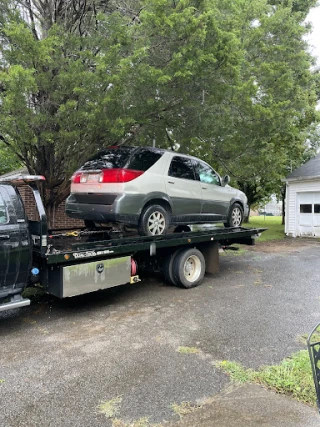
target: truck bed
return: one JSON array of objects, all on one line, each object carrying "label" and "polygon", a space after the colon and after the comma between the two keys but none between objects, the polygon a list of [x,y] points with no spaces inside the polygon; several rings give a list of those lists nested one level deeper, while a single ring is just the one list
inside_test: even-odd
[{"label": "truck bed", "polygon": [[[47,252],[44,255],[47,264],[65,264],[76,261],[104,258],[120,255],[132,254],[139,251],[150,251],[150,255],[155,255],[158,249],[168,248],[177,246],[188,245],[217,241],[222,245],[229,245],[235,243],[251,245],[255,243],[255,238],[266,229],[247,228],[243,227],[235,228],[228,228],[213,226],[211,227],[189,232],[167,234],[162,236],[149,236],[147,237],[135,236],[120,238],[108,238],[104,236],[99,237],[99,233],[79,232],[79,236],[57,235],[51,234],[48,238]],[[34,250],[40,256],[40,251],[35,245]]]}]

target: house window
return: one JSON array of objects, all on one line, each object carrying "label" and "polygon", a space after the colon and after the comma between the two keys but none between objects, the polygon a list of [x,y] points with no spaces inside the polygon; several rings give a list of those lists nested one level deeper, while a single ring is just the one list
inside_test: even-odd
[{"label": "house window", "polygon": [[312,213],[312,204],[300,204],[300,213]]},{"label": "house window", "polygon": [[314,213],[316,214],[320,214],[320,204],[314,204]]}]

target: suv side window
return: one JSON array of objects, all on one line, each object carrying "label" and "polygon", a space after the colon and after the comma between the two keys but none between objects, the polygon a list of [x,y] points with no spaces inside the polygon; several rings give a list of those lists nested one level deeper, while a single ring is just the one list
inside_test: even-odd
[{"label": "suv side window", "polygon": [[177,178],[187,179],[191,180],[195,180],[195,176],[194,171],[193,164],[192,160],[184,157],[177,156],[172,159],[168,175]]},{"label": "suv side window", "polygon": [[143,171],[145,172],[147,170],[152,166],[160,159],[163,154],[163,150],[151,149],[141,149],[136,152],[132,157],[132,158],[129,162],[126,167],[129,169]]},{"label": "suv side window", "polygon": [[219,175],[210,167],[206,164],[201,162],[196,162],[196,172],[200,181],[204,183],[217,185],[221,186],[221,180]]},{"label": "suv side window", "polygon": [[3,199],[0,193],[0,225],[3,224],[7,224],[9,222],[9,218],[7,210]]}]

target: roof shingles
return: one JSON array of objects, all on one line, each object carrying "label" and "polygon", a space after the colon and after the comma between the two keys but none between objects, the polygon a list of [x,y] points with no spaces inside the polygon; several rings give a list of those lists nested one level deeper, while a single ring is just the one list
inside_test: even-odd
[{"label": "roof shingles", "polygon": [[319,154],[313,158],[312,159],[293,171],[293,172],[286,177],[287,181],[306,178],[314,178],[319,177],[320,179],[320,154]]}]

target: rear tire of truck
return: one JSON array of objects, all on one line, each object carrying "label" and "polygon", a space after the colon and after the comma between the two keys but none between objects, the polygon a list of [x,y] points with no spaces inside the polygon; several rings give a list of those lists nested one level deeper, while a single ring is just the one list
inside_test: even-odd
[{"label": "rear tire of truck", "polygon": [[159,205],[150,205],[145,208],[142,213],[139,222],[139,226],[138,231],[141,236],[150,236],[165,235],[169,227],[170,217],[168,212],[163,206]]},{"label": "rear tire of truck", "polygon": [[177,256],[183,249],[180,248],[173,252],[169,255],[166,258],[163,265],[163,270],[164,278],[166,282],[175,286],[178,286],[174,278],[173,271],[173,265],[174,261]]},{"label": "rear tire of truck", "polygon": [[206,269],[204,256],[199,250],[195,248],[181,250],[174,259],[172,268],[174,281],[177,285],[187,289],[192,288],[198,286],[202,282]]}]

